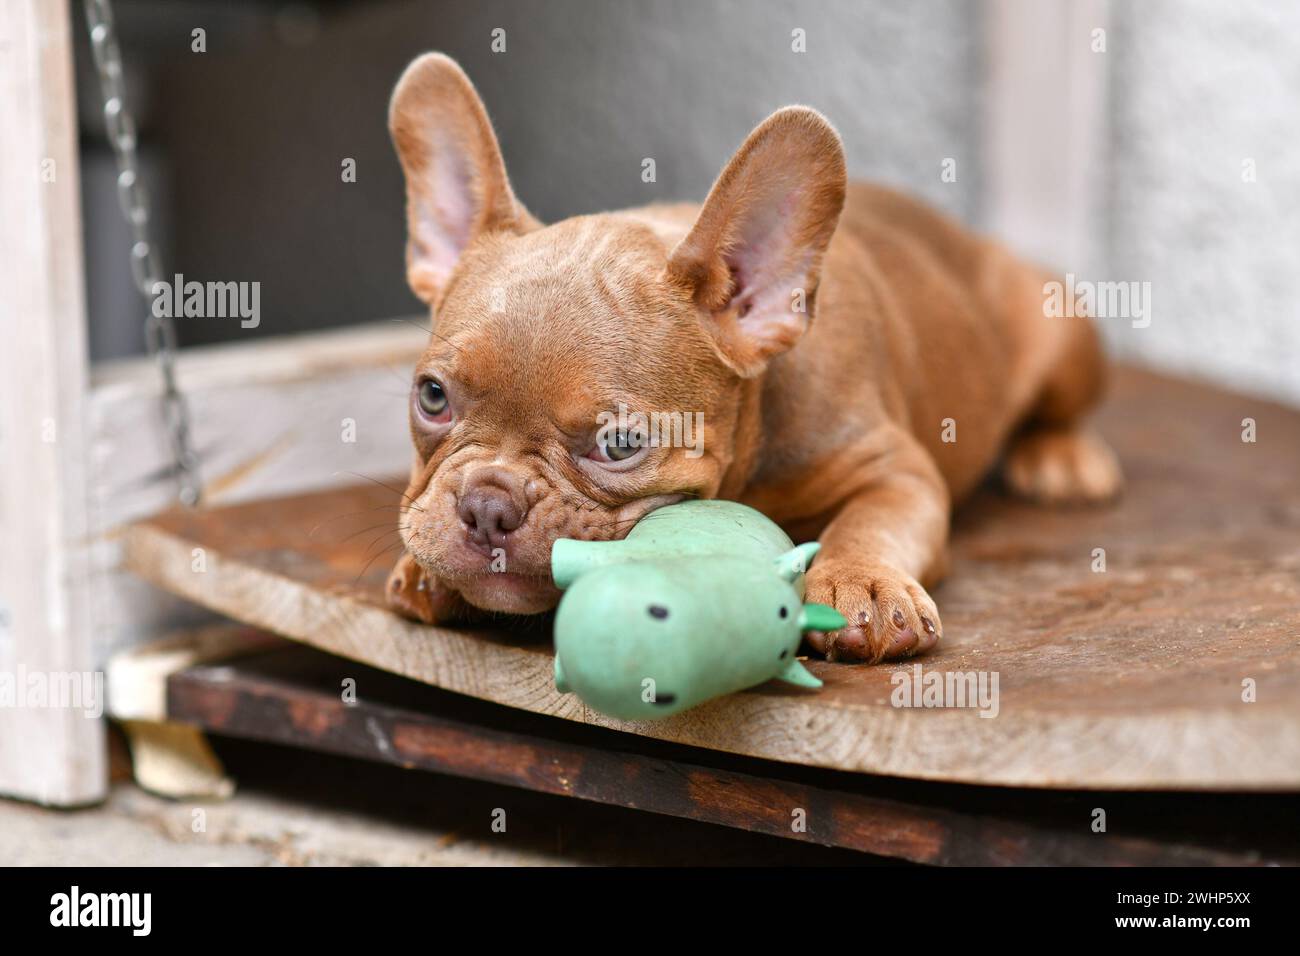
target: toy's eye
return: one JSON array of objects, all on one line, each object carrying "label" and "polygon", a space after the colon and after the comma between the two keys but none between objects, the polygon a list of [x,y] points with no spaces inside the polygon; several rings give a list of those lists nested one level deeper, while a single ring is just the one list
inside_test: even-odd
[{"label": "toy's eye", "polygon": [[650,605],[648,608],[648,612],[650,616],[658,620],[663,620],[667,618],[669,614],[669,612],[667,608],[660,605]]},{"label": "toy's eye", "polygon": [[783,605],[780,608],[779,612],[779,616],[781,619],[785,619],[789,617],[789,612],[787,607]]},{"label": "toy's eye", "polygon": [[449,401],[443,388],[439,383],[431,379],[425,379],[419,385],[417,391],[417,402],[422,413],[425,417],[436,422],[444,421],[450,418]]},{"label": "toy's eye", "polygon": [[645,446],[638,436],[621,430],[611,433],[602,432],[598,435],[595,446],[587,457],[597,461],[613,463],[627,462],[636,456]]}]

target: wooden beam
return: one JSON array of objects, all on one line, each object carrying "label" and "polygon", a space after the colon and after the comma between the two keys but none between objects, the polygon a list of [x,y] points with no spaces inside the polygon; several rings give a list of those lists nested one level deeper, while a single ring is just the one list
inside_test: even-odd
[{"label": "wooden beam", "polygon": [[[1010,499],[989,488],[960,510],[955,521],[952,574],[936,592],[947,635],[936,652],[911,662],[872,667],[811,663],[826,685],[820,693],[770,685],[715,701],[664,721],[638,724],[607,719],[554,688],[547,619],[519,619],[494,631],[427,627],[397,618],[384,607],[382,586],[398,540],[386,514],[399,499],[397,490],[372,485],[194,513],[168,513],[131,528],[125,540],[128,566],[159,586],[239,620],[373,666],[480,699],[716,750],[842,770],[984,784],[1066,788],[1295,789],[1300,786],[1300,560],[1294,541],[1300,513],[1300,414],[1271,404],[1131,370],[1121,370],[1098,426],[1116,446],[1129,478],[1123,501],[1107,509],[1053,510]],[[969,709],[894,706],[895,693],[918,667],[939,674],[999,676],[996,716]],[[1265,441],[1242,443],[1240,421],[1253,416]],[[193,569],[194,548],[203,549],[203,571]]]},{"label": "wooden beam", "polygon": [[[95,688],[85,557],[81,544],[88,526],[84,410],[87,375],[76,120],[68,2],[13,0],[0,5],[0,241],[5,253],[0,259],[0,461],[0,673],[14,681],[20,694],[42,681],[70,688],[75,673],[85,696]],[[68,698],[40,704],[29,694],[24,705],[0,707],[0,792],[63,806],[98,800],[107,790],[103,726]]]},{"label": "wooden beam", "polygon": [[[947,785],[923,785],[825,772],[809,772],[785,765],[725,757],[497,707],[407,681],[302,647],[189,667],[171,674],[167,683],[167,717],[213,733],[294,746],[704,822],[923,863],[950,865],[1239,865],[1292,862],[1299,858],[1289,824],[1296,798],[1161,797],[1158,804],[1122,794],[1092,795],[1077,799],[1033,792],[981,791]],[[1091,808],[1099,802],[1110,810],[1108,831],[1100,834],[1091,830]],[[1172,832],[1159,832],[1160,823],[1178,822]]]}]

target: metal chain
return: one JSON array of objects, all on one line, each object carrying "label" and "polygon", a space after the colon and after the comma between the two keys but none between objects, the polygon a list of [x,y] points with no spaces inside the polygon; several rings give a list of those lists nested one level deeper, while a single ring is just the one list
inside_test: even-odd
[{"label": "metal chain", "polygon": [[98,75],[108,139],[115,155],[118,170],[117,187],[119,202],[133,237],[130,259],[132,278],[146,305],[144,332],[147,350],[158,366],[162,381],[161,410],[171,447],[180,501],[188,507],[199,503],[201,488],[198,461],[191,444],[188,405],[177,386],[175,371],[176,327],[172,317],[158,317],[152,308],[155,284],[162,280],[156,247],[150,240],[148,197],[138,171],[136,125],[126,106],[125,87],[120,48],[115,35],[110,0],[85,0],[84,4],[95,67]]}]

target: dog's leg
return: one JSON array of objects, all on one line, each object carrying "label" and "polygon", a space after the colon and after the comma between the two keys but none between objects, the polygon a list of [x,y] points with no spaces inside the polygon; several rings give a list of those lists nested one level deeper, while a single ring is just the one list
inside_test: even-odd
[{"label": "dog's leg", "polygon": [[1081,316],[1072,319],[1063,337],[1060,355],[1049,374],[1026,424],[1010,443],[1001,467],[1004,481],[1012,491],[1024,497],[1053,504],[1096,503],[1110,500],[1119,493],[1122,483],[1121,469],[1114,453],[1099,436],[1083,427],[1080,420],[1097,405],[1104,387],[1105,363],[1097,333],[1089,320]]},{"label": "dog's leg", "polygon": [[[438,624],[466,617],[469,606],[457,592],[449,590],[424,570],[408,551],[403,551],[386,582],[385,592],[389,606],[402,616],[427,624]],[[426,464],[417,452],[413,457],[408,485],[403,495],[404,511],[418,510],[417,502],[427,483]]]},{"label": "dog's leg", "polygon": [[831,605],[850,622],[840,631],[809,635],[809,644],[832,660],[871,661],[907,656],[931,649],[943,635],[936,606],[919,581],[933,581],[943,574],[950,505],[947,487],[934,462],[914,438],[898,429],[889,440],[894,450],[877,460],[880,473],[845,503],[819,537],[823,547],[808,573],[806,600]]},{"label": "dog's leg", "polygon": [[389,576],[386,587],[386,594],[389,606],[404,616],[428,624],[437,624],[468,616],[469,608],[458,593],[447,589],[439,582],[430,576],[409,554],[404,552]]},{"label": "dog's leg", "polygon": [[1118,495],[1122,482],[1121,471],[1115,454],[1098,435],[1076,424],[1060,426],[1031,425],[1011,442],[1003,464],[1003,477],[1009,488],[1020,496],[1050,504],[1088,504],[1108,501]]}]

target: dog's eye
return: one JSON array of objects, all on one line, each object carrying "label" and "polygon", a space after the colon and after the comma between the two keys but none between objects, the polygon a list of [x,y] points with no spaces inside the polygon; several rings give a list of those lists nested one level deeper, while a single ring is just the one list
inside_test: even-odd
[{"label": "dog's eye", "polygon": [[607,435],[603,433],[598,436],[595,447],[589,455],[593,460],[616,463],[627,461],[636,455],[641,449],[643,443],[631,436],[625,431],[619,431]]},{"label": "dog's eye", "polygon": [[449,412],[449,403],[443,388],[435,381],[431,379],[426,379],[420,383],[417,393],[417,399],[421,412],[427,417],[436,421],[445,420]]}]

